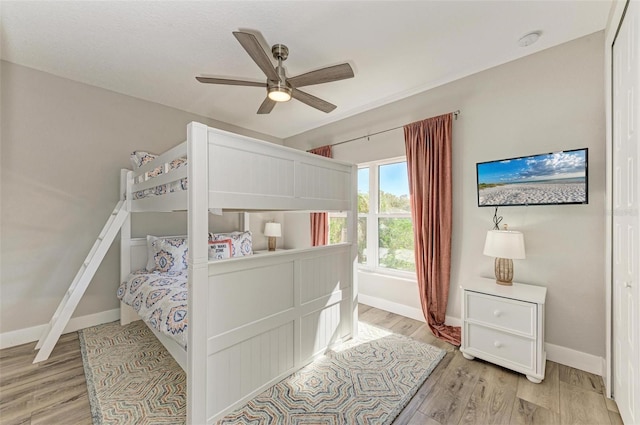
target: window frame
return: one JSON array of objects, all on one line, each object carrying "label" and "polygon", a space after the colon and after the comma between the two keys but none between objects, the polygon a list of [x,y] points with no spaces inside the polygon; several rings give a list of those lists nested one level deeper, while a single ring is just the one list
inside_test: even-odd
[{"label": "window frame", "polygon": [[379,266],[379,228],[378,224],[380,218],[407,218],[412,221],[411,212],[405,213],[383,213],[379,211],[379,169],[381,166],[403,162],[407,161],[406,156],[400,156],[358,164],[358,170],[365,168],[369,169],[369,213],[357,213],[358,219],[364,217],[367,221],[367,244],[366,248],[367,258],[367,264],[358,263],[359,270],[405,278],[415,279],[416,276],[414,271],[407,271],[383,267]]}]

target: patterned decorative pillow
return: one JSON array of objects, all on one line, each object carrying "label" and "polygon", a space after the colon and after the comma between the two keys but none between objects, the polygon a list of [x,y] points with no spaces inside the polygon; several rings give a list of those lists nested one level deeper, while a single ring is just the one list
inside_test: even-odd
[{"label": "patterned decorative pillow", "polygon": [[[173,237],[159,238],[152,236],[147,236],[147,241],[151,240],[151,253],[150,258],[154,261],[153,270],[164,272],[176,272],[186,270],[188,266],[188,245],[186,237]],[[150,261],[147,265],[149,268]]]},{"label": "patterned decorative pillow", "polygon": [[165,236],[159,237],[155,236],[147,235],[147,263],[145,268],[149,272],[156,270],[156,265],[154,257],[154,248],[152,245],[153,242],[162,239],[177,239],[179,238],[184,240],[185,247],[187,244],[188,240],[186,235],[174,236]]},{"label": "patterned decorative pillow", "polygon": [[[130,158],[133,168],[136,169],[156,159],[158,155],[142,151],[135,151],[131,153]],[[166,193],[166,185],[155,187],[136,192],[133,195],[133,199],[141,199],[151,195],[160,195]],[[155,177],[163,173],[162,167],[157,167],[147,173],[151,177]]]},{"label": "patterned decorative pillow", "polygon": [[[160,237],[147,235],[147,262],[146,269],[149,273],[155,270],[162,272],[180,272],[188,269],[188,241],[187,236],[172,236]],[[238,231],[229,233],[208,233],[209,249],[209,260],[224,258],[237,257],[252,255],[252,236],[250,231],[243,232]]]},{"label": "patterned decorative pillow", "polygon": [[[133,194],[133,199],[140,199],[152,195],[160,195],[181,190],[186,190],[188,186],[186,177],[178,181],[172,182],[166,185],[162,185],[137,192]],[[131,154],[130,159],[134,169],[136,169],[156,159],[159,155],[143,151],[135,151]],[[173,159],[169,164],[169,168],[172,170],[177,169],[187,164],[187,157]],[[163,174],[163,167],[160,166],[148,172],[149,177],[156,177]]]},{"label": "patterned decorative pillow", "polygon": [[243,232],[237,231],[236,232],[226,233],[209,233],[209,243],[226,239],[230,239],[232,242],[231,257],[238,257],[252,255],[252,235],[250,231]]},{"label": "patterned decorative pillow", "polygon": [[210,241],[209,246],[208,259],[213,260],[229,258],[231,257],[232,247],[232,239],[223,239],[225,240]]},{"label": "patterned decorative pillow", "polygon": [[[135,151],[131,153],[130,159],[134,169],[139,168],[148,163],[156,159],[158,155],[150,153],[143,151]],[[153,175],[157,175],[162,173],[162,167],[158,167],[151,173],[157,173]]]},{"label": "patterned decorative pillow", "polygon": [[172,160],[169,164],[169,168],[172,170],[177,169],[187,164],[187,160],[186,157],[181,157],[183,158],[179,158]]}]

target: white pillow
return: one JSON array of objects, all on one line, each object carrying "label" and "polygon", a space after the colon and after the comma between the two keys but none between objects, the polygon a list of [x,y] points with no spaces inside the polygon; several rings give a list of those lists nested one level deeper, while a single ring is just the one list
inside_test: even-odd
[{"label": "white pillow", "polygon": [[250,231],[241,232],[240,230],[235,232],[225,233],[209,233],[209,243],[221,240],[230,239],[232,242],[232,248],[231,257],[238,257],[252,255],[252,235]]},{"label": "white pillow", "polygon": [[[188,183],[186,177],[179,181],[175,181],[166,185],[162,185],[137,192],[133,194],[133,199],[141,199],[151,195],[162,195],[171,192],[188,189]],[[133,168],[136,169],[156,159],[159,155],[143,151],[135,151],[131,153],[130,158]],[[169,169],[172,170],[177,169],[187,164],[186,156],[172,160],[169,164]],[[156,177],[163,174],[163,166],[159,166],[148,172],[149,177]]]},{"label": "white pillow", "polygon": [[152,241],[153,258],[155,263],[155,270],[162,272],[180,272],[186,270],[188,267],[188,246],[187,239],[179,237],[177,238],[163,238]]},{"label": "white pillow", "polygon": [[156,250],[153,245],[153,242],[164,239],[182,239],[186,250],[187,242],[187,236],[173,236],[159,237],[147,235],[147,264],[145,268],[149,273],[157,269],[156,264],[155,256]]},{"label": "white pillow", "polygon": [[[140,167],[157,158],[158,155],[150,153],[143,151],[135,151],[131,153],[130,158],[133,168],[136,169]],[[162,169],[159,167],[152,172],[156,175],[161,173]]]},{"label": "white pillow", "polygon": [[[147,235],[147,262],[146,269],[149,273],[155,270],[164,271],[177,271],[187,269],[188,266],[186,253],[188,249],[188,241],[187,236],[166,236],[160,237]],[[209,247],[209,260],[220,258],[220,255],[216,256],[211,247],[214,242],[230,241],[230,254],[221,258],[238,257],[252,255],[252,235],[250,231],[243,232],[238,231],[227,233],[208,233]],[[166,262],[169,261],[173,260],[173,265],[170,265]],[[160,251],[164,251],[161,255],[157,255]],[[183,258],[183,265],[179,260]],[[169,242],[162,242],[166,240],[172,240]]]}]

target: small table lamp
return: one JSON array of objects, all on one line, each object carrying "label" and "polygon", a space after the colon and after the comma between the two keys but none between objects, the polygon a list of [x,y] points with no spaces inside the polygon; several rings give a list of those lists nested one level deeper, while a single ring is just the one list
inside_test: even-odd
[{"label": "small table lamp", "polygon": [[525,259],[525,253],[524,238],[522,232],[507,230],[489,230],[487,234],[483,254],[489,256],[495,257],[495,269],[496,283],[502,285],[512,285],[513,273],[513,264],[512,259]]},{"label": "small table lamp", "polygon": [[268,251],[276,251],[276,238],[281,236],[281,227],[280,223],[269,222],[265,224],[264,235],[268,237]]}]

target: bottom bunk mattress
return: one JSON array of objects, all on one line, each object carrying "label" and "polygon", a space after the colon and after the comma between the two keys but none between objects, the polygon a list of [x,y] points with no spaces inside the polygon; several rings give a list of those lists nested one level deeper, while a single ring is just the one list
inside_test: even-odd
[{"label": "bottom bunk mattress", "polygon": [[152,328],[168,336],[174,340],[181,346],[186,349],[187,345],[187,329],[188,325],[187,310],[187,271],[173,272],[165,272],[140,270],[131,273],[125,281],[121,283],[117,291],[117,297],[124,303],[132,307],[144,321]]}]

